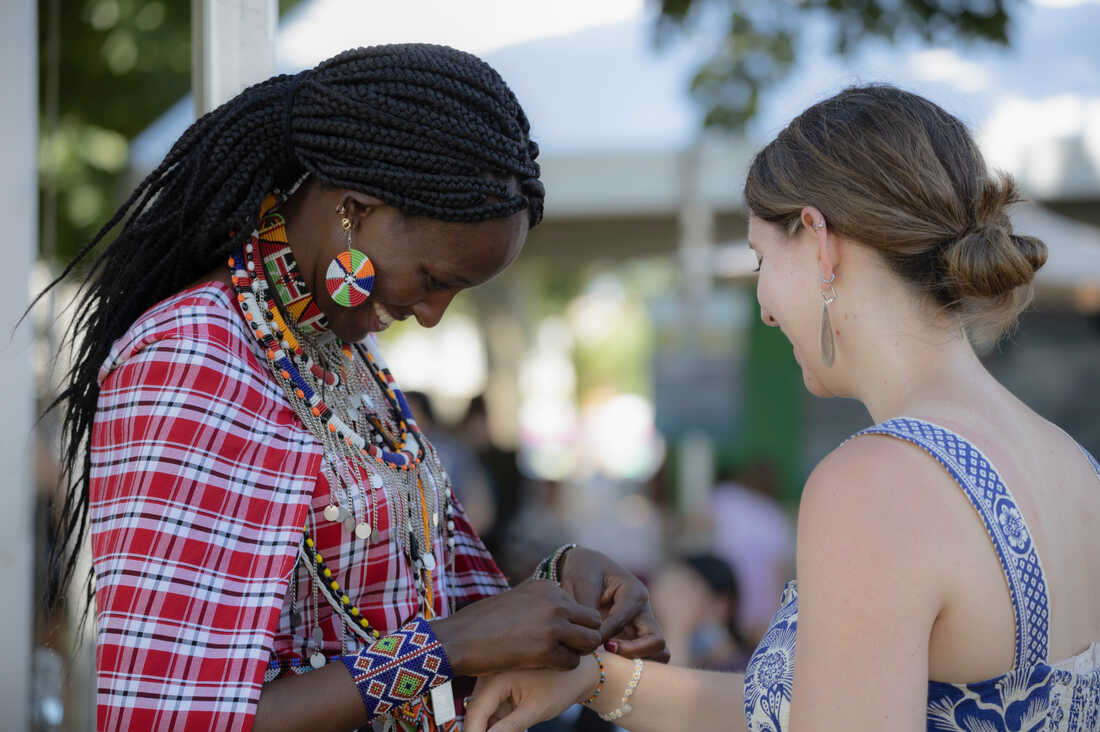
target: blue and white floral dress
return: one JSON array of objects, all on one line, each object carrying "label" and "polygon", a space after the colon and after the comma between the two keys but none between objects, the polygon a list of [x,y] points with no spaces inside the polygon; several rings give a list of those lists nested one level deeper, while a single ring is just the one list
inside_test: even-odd
[{"label": "blue and white floral dress", "polygon": [[[989,680],[963,684],[929,681],[927,713],[928,731],[1001,732],[1079,732],[1100,730],[1100,640],[1075,657],[1053,664],[1047,662],[1050,608],[1045,578],[1030,532],[1009,490],[984,455],[964,439],[946,429],[920,420],[899,417],[857,433],[889,435],[919,445],[948,470],[980,515],[993,542],[1009,585],[1016,626],[1016,643],[1013,670]],[[785,588],[775,617],[747,667],[744,690],[745,712],[751,732],[783,732],[788,729],[798,618],[797,586],[793,580]],[[1100,464],[1082,449],[1100,477]]]}]

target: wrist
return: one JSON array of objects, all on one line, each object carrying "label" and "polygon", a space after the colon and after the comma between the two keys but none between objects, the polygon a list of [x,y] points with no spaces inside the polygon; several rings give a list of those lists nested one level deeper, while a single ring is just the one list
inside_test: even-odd
[{"label": "wrist", "polygon": [[550,554],[545,557],[537,566],[533,576],[536,579],[545,579],[560,584],[563,575],[564,565],[564,559],[569,552],[576,548],[576,544],[566,544],[557,548]]},{"label": "wrist", "polygon": [[574,699],[575,703],[588,706],[594,703],[597,698],[602,694],[606,679],[602,656],[597,650],[592,653],[582,657],[579,664],[578,670],[584,682],[581,688],[581,693]]},{"label": "wrist", "polygon": [[468,673],[469,657],[464,640],[464,633],[461,619],[456,615],[432,620],[429,624],[432,631],[442,647],[455,677],[473,675]]}]

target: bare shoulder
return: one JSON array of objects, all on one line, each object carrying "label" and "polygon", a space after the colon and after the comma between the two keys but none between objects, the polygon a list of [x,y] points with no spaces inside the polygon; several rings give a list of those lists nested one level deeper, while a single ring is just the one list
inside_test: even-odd
[{"label": "bare shoulder", "polygon": [[834,525],[858,528],[861,524],[897,520],[906,526],[923,517],[922,511],[942,508],[938,499],[942,492],[930,487],[939,484],[946,484],[951,480],[940,465],[928,454],[917,446],[888,436],[866,435],[849,440],[829,454],[815,467],[804,488],[800,512],[800,521],[826,520]]},{"label": "bare shoulder", "polygon": [[931,456],[912,444],[889,437],[867,435],[847,441],[820,462],[809,478],[804,489],[799,513],[798,544],[799,581],[806,572],[837,581],[837,572],[847,573],[846,582],[900,584],[941,595],[942,589],[937,558],[947,558],[952,523],[942,521],[959,499],[946,473]]}]

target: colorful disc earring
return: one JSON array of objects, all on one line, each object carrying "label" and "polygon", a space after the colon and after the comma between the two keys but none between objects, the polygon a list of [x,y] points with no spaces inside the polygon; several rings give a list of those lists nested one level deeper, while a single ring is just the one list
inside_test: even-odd
[{"label": "colorful disc earring", "polygon": [[346,233],[348,249],[335,257],[329,264],[326,274],[326,287],[334,302],[344,307],[356,307],[365,301],[373,289],[375,270],[369,256],[352,247],[352,223],[346,214],[345,207],[342,205],[336,210],[341,217],[341,225]]}]

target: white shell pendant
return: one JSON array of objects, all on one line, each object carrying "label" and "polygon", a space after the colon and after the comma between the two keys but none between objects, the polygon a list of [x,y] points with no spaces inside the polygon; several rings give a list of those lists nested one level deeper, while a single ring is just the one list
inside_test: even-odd
[{"label": "white shell pendant", "polygon": [[317,651],[310,656],[310,664],[315,669],[320,669],[326,665],[326,661],[325,657],[321,652]]},{"label": "white shell pendant", "polygon": [[322,511],[324,516],[327,521],[334,522],[338,520],[340,515],[340,510],[335,504],[331,503]]},{"label": "white shell pendant", "polygon": [[383,482],[380,476],[376,474],[371,474],[370,481],[372,488],[377,489],[382,488]]},{"label": "white shell pendant", "polygon": [[360,522],[355,527],[355,535],[360,539],[365,540],[370,538],[372,531],[370,524],[366,522]]},{"label": "white shell pendant", "polygon": [[434,571],[436,567],[436,561],[434,556],[431,552],[427,552],[421,556],[421,561],[424,568],[428,571]]},{"label": "white shell pendant", "polygon": [[343,521],[343,527],[349,534],[355,532],[355,521],[353,517],[350,516]]}]

